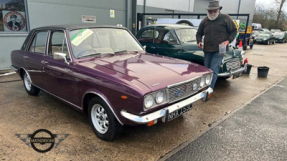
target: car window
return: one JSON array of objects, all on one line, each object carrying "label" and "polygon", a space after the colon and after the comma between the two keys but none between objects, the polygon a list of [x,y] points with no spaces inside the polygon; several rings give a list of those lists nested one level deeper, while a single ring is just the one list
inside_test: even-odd
[{"label": "car window", "polygon": [[67,47],[65,35],[64,31],[53,31],[51,32],[51,36],[50,43],[48,53],[49,56],[55,56],[53,55],[57,52],[61,53],[65,53],[68,60],[69,58],[70,60],[68,51]]},{"label": "car window", "polygon": [[153,41],[153,37],[157,38],[159,36],[159,32],[157,30],[154,35],[154,30],[152,29],[148,29],[144,31],[140,34],[140,35],[138,39],[140,42],[152,43]]},{"label": "car window", "polygon": [[196,34],[197,30],[192,28],[191,29],[187,28],[183,28],[185,29],[178,29],[177,28],[176,33],[180,41],[183,42],[183,43],[196,41]]},{"label": "car window", "polygon": [[30,46],[29,51],[32,52],[39,54],[40,54],[44,55],[45,51],[45,49],[47,38],[47,31],[40,31],[36,33]]}]

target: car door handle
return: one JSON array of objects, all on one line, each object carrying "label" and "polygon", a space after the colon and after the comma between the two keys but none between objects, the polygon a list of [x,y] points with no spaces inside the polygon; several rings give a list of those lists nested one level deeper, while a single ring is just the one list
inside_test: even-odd
[{"label": "car door handle", "polygon": [[43,61],[42,59],[41,64],[48,64],[48,62],[47,61]]},{"label": "car door handle", "polygon": [[28,59],[30,57],[27,56],[23,56],[23,59]]}]

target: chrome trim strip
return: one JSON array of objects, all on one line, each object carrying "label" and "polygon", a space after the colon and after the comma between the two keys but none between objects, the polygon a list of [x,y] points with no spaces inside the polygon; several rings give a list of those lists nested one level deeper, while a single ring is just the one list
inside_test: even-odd
[{"label": "chrome trim strip", "polygon": [[90,91],[88,92],[86,92],[82,98],[82,110],[84,106],[84,99],[86,95],[86,94],[90,93],[94,94],[98,96],[102,99],[103,99],[110,109],[114,115],[121,125],[124,125],[119,119],[115,113],[113,109],[110,104],[109,104],[105,98],[98,93]]},{"label": "chrome trim strip", "polygon": [[49,94],[67,103],[81,110],[84,110],[82,108],[66,100],[51,93],[33,84],[33,86],[34,86]]},{"label": "chrome trim strip", "polygon": [[247,68],[247,64],[245,64],[244,67],[239,68],[235,70],[229,72],[221,73],[218,74],[218,77],[227,77],[231,76],[235,74],[241,73],[245,71],[246,71]]},{"label": "chrome trim strip", "polygon": [[186,83],[192,81],[201,77],[202,76],[198,76],[194,78],[192,78],[192,79],[181,82],[170,85],[167,86],[167,88],[173,87],[178,85]]},{"label": "chrome trim strip", "polygon": [[121,111],[121,115],[127,119],[136,123],[141,124],[145,124],[151,121],[162,118],[164,123],[166,112],[169,111],[167,112],[172,112],[184,107],[193,103],[201,99],[204,101],[207,101],[203,99],[207,98],[206,97],[208,93],[209,94],[213,93],[213,89],[209,87],[208,89],[191,97],[187,99],[177,103],[169,106],[162,109],[146,115],[142,116],[138,116],[130,113],[124,110]]},{"label": "chrome trim strip", "polygon": [[18,69],[12,65],[9,67],[16,72],[18,72]]}]

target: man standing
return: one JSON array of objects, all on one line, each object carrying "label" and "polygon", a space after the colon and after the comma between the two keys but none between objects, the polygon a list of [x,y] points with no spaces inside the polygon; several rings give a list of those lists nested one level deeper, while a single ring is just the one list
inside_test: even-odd
[{"label": "man standing", "polygon": [[[219,1],[210,1],[208,8],[206,8],[208,12],[207,17],[202,20],[200,24],[196,35],[197,43],[199,48],[203,48],[204,54],[204,63],[205,67],[210,68],[214,73],[211,85],[210,87],[213,89],[215,85],[220,67],[224,56],[219,53],[219,44],[224,44],[228,47],[228,44],[234,40],[237,33],[237,30],[235,25],[233,21],[228,15],[220,13],[222,6],[219,6]],[[204,48],[202,42],[202,38],[204,35]]]}]

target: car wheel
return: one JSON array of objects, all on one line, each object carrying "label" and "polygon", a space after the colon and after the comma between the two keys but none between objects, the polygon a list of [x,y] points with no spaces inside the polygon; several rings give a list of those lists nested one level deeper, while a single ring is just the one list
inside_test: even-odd
[{"label": "car wheel", "polygon": [[23,76],[23,81],[25,89],[29,95],[35,96],[39,94],[40,90],[39,88],[38,88],[33,85],[32,85],[30,76],[25,72]]},{"label": "car wheel", "polygon": [[88,109],[89,120],[93,130],[97,136],[98,137],[103,140],[108,141],[114,140],[116,138],[121,134],[123,127],[118,121],[106,103],[101,99],[97,97],[95,97],[90,100],[89,104]]},{"label": "car wheel", "polygon": [[267,43],[267,45],[270,45],[270,40],[268,40]]},{"label": "car wheel", "polygon": [[247,45],[244,45],[243,48],[243,50],[246,50],[247,49]]},{"label": "car wheel", "polygon": [[274,40],[273,43],[274,44],[277,42]]}]

